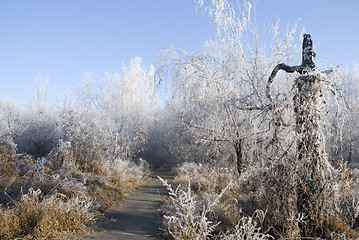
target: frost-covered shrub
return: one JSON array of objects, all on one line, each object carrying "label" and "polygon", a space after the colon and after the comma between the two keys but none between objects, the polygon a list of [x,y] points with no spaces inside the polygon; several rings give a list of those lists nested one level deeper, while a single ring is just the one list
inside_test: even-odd
[{"label": "frost-covered shrub", "polygon": [[154,68],[152,67],[147,71],[142,67],[140,58],[136,58],[131,60],[129,67],[123,65],[122,74],[118,73],[106,73],[103,79],[99,80],[94,78],[90,73],[84,74],[83,85],[78,92],[79,105],[91,115],[91,122],[97,127],[98,131],[95,135],[102,139],[103,149],[108,155],[111,160],[119,158],[124,159],[130,159],[135,158],[138,152],[142,150],[143,145],[146,141],[148,128],[154,121],[154,114],[157,110],[158,106],[158,101],[154,91]]},{"label": "frost-covered shrub", "polygon": [[15,136],[14,141],[17,146],[17,151],[21,153],[25,153],[31,155],[35,157],[43,157],[47,155],[56,145],[61,137],[61,132],[59,128],[59,123],[56,115],[55,116],[43,113],[34,114],[30,113],[22,119],[23,123],[21,128],[17,131]]},{"label": "frost-covered shrub", "polygon": [[79,165],[78,159],[75,158],[73,149],[71,149],[71,144],[67,142],[60,142],[60,144],[56,151],[55,151],[50,154],[48,164],[49,168],[54,169],[73,179],[82,184],[88,194],[97,198],[100,204],[100,208],[104,210],[110,207],[118,200],[123,199],[125,194],[136,188],[145,182],[149,174],[147,161],[140,159],[138,164],[137,164],[130,160],[123,160],[119,159],[111,160],[107,160],[103,156],[102,161],[96,162],[97,159],[90,159],[95,163],[89,162],[82,162],[82,164],[86,164],[93,167],[91,168]]},{"label": "frost-covered shrub", "polygon": [[61,128],[63,132],[63,139],[58,144],[57,148],[54,149],[53,154],[55,158],[52,162],[66,166],[69,164],[74,166],[80,171],[87,172],[100,173],[104,171],[104,165],[106,161],[111,159],[110,155],[107,151],[107,145],[104,133],[103,125],[100,125],[100,119],[93,113],[85,109],[80,109],[76,111],[72,110],[66,110],[62,115],[62,121]]},{"label": "frost-covered shrub", "polygon": [[216,194],[209,198],[202,198],[191,190],[190,181],[186,187],[179,185],[177,188],[173,189],[171,185],[161,178],[160,179],[167,188],[169,192],[169,198],[166,204],[161,208],[164,213],[164,224],[166,233],[177,240],[186,239],[197,239],[195,240],[207,239],[214,235],[216,228],[219,224],[213,210],[215,205],[219,204],[220,199],[229,186],[224,189],[220,194]]},{"label": "frost-covered shrub", "polygon": [[281,160],[273,161],[268,167],[253,166],[249,168],[243,173],[239,179],[239,186],[242,199],[246,199],[243,211],[250,215],[253,214],[256,209],[260,209],[266,213],[261,225],[263,231],[270,231],[274,236],[282,238],[295,238],[299,236],[299,231],[298,224],[303,223],[305,221],[297,210],[297,196],[296,192],[297,182],[297,174],[295,166]]},{"label": "frost-covered shrub", "polygon": [[359,66],[356,62],[351,70],[345,69],[337,72],[333,82],[337,86],[338,94],[328,94],[327,99],[328,104],[327,107],[328,114],[324,117],[326,132],[327,152],[330,160],[338,167],[340,163],[343,160],[353,167],[358,167],[359,160],[358,155],[359,157],[359,134],[358,129],[359,117],[358,113],[359,99]]},{"label": "frost-covered shrub", "polygon": [[19,106],[15,103],[7,99],[0,99],[0,145],[6,148],[8,152],[10,149],[12,152],[16,150],[16,145],[14,142],[14,134],[20,123],[20,110]]},{"label": "frost-covered shrub", "polygon": [[220,202],[214,209],[217,215],[217,219],[223,223],[220,225],[232,225],[238,222],[241,217],[241,206],[238,202],[238,181],[236,181],[237,176],[234,170],[223,167],[214,166],[213,164],[202,164],[186,162],[176,169],[177,173],[174,179],[174,184],[176,187],[179,183],[184,186],[190,184],[192,191],[203,197],[209,197],[216,194],[220,194],[231,182],[231,188],[227,189],[222,195]]},{"label": "frost-covered shrub", "polygon": [[53,103],[51,105],[47,98],[47,83],[40,82],[37,87],[37,91],[35,95],[28,105],[19,112],[16,123],[12,130],[13,139],[15,144],[16,144],[18,153],[25,153],[35,157],[44,157],[55,147],[57,143],[62,137],[61,129],[59,127],[60,123],[59,112],[59,107]]},{"label": "frost-covered shrub", "polygon": [[[206,183],[210,183],[210,179],[217,181],[214,172],[220,168],[209,169],[211,167],[188,163],[183,165],[188,171],[190,164],[194,170],[191,175],[185,175],[186,183],[176,181],[183,178],[177,176],[173,185],[169,184],[165,181],[161,179],[163,183],[167,188],[169,192],[169,197],[161,209],[164,214],[164,225],[165,233],[175,239],[258,239],[268,239],[273,238],[268,234],[264,234],[260,226],[263,225],[266,213],[260,210],[254,211],[252,217],[247,216],[242,209],[238,207],[239,203],[238,192],[238,183],[228,178],[228,182],[223,179],[224,186],[221,190],[217,184],[216,189],[204,187],[199,189],[197,184],[192,184],[189,176],[193,176],[194,181],[198,181],[198,172],[206,170],[211,170],[212,174],[203,176],[202,183],[207,176]],[[219,170],[218,175],[222,174]],[[190,188],[194,185],[194,189]]]},{"label": "frost-covered shrub", "polygon": [[42,194],[49,196],[56,193],[60,193],[70,198],[73,197],[77,197],[85,201],[92,201],[92,198],[87,191],[86,187],[80,177],[80,174],[75,176],[74,172],[59,171],[51,169],[51,164],[46,158],[36,159],[28,155],[21,155],[17,154],[6,162],[1,162],[7,171],[0,171],[0,188],[5,189],[0,194],[0,205],[7,206],[11,206],[21,199],[19,197],[24,192],[31,188],[36,189],[41,189]]},{"label": "frost-covered shrub", "polygon": [[264,234],[260,232],[260,228],[258,228],[256,223],[252,217],[247,217],[243,216],[240,220],[237,225],[235,225],[234,229],[231,229],[231,230],[221,234],[215,239],[226,240],[236,240],[241,239],[256,240],[260,240],[273,239],[273,237],[268,234]]},{"label": "frost-covered shrub", "polygon": [[20,108],[17,104],[13,103],[10,100],[2,99],[0,101],[0,145],[6,147],[8,150],[17,151],[17,153],[28,154],[37,157],[44,157],[54,148],[62,137],[62,132],[59,126],[60,126],[59,110],[57,105],[49,106],[45,103],[41,108],[34,103],[29,104],[27,107]]}]

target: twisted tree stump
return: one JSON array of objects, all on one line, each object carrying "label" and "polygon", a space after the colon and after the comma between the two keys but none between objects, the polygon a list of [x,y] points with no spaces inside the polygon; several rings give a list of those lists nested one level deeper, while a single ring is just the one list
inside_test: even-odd
[{"label": "twisted tree stump", "polygon": [[296,157],[298,166],[296,167],[298,176],[297,191],[297,212],[305,215],[308,223],[299,225],[299,229],[301,237],[311,236],[320,234],[321,229],[318,228],[318,221],[323,218],[322,214],[326,196],[323,196],[329,187],[330,171],[330,166],[326,158],[320,125],[320,115],[319,102],[322,95],[321,82],[317,74],[313,74],[315,67],[314,57],[315,59],[315,53],[313,49],[311,37],[309,34],[304,34],[302,49],[302,64],[298,66],[289,66],[282,63],[277,65],[272,72],[268,80],[266,88],[266,95],[269,100],[272,101],[270,93],[270,85],[279,70],[283,70],[289,73],[297,72],[301,75],[295,80],[295,87],[296,91],[293,99],[294,103],[294,107],[296,139]]}]

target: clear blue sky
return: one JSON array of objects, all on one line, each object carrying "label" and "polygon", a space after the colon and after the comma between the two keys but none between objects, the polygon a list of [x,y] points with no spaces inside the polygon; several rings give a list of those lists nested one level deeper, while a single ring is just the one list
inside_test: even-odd
[{"label": "clear blue sky", "polygon": [[[214,36],[213,26],[208,17],[199,10],[193,0],[0,0],[0,96],[5,96],[24,103],[31,95],[30,89],[35,87],[34,76],[50,77],[50,94],[57,96],[71,93],[71,89],[80,84],[83,71],[90,71],[99,76],[103,76],[105,72],[120,72],[122,63],[128,64],[130,59],[137,56],[142,57],[144,66],[149,67],[159,49],[173,45],[178,48],[193,52],[200,51],[204,41]],[[314,41],[320,43],[316,49],[318,59],[325,59],[327,65],[345,63],[350,64],[354,61],[359,61],[359,0],[256,0],[257,25],[276,23],[278,17],[281,21],[282,32],[301,18],[298,29],[299,33],[303,27],[311,34]]]}]

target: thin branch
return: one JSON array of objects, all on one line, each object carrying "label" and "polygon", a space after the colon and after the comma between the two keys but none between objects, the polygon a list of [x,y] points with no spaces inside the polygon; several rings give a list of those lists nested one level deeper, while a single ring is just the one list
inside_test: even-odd
[{"label": "thin branch", "polygon": [[330,75],[331,74],[339,68],[342,64],[340,64],[330,69],[323,71],[321,72],[327,75]]}]

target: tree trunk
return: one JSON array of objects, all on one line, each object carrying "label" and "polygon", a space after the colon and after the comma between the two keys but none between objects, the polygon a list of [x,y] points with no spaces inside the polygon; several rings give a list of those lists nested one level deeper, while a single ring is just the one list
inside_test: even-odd
[{"label": "tree trunk", "polygon": [[288,66],[284,64],[279,64],[273,71],[268,81],[266,90],[267,97],[271,100],[269,84],[270,85],[278,70],[284,70],[287,72],[297,72],[301,74],[295,81],[296,92],[293,98],[294,103],[295,129],[297,137],[296,150],[296,157],[298,165],[297,206],[297,211],[307,217],[308,222],[299,226],[302,237],[320,235],[319,223],[322,219],[322,214],[325,201],[324,192],[329,188],[328,184],[330,177],[330,171],[329,164],[326,158],[320,126],[320,111],[318,103],[322,95],[321,92],[320,79],[315,75],[311,73],[315,68],[314,58],[315,54],[313,50],[311,36],[305,33],[303,40],[302,51],[302,64],[299,66]]},{"label": "tree trunk", "polygon": [[243,141],[244,140],[240,139],[234,142],[234,146],[236,154],[236,162],[238,174],[240,175],[242,171],[243,161]]},{"label": "tree trunk", "polygon": [[323,205],[324,198],[323,193],[327,186],[328,182],[328,176],[327,160],[325,157],[325,153],[319,126],[320,116],[317,102],[320,97],[320,85],[319,80],[314,76],[300,76],[297,80],[296,86],[298,91],[294,97],[294,109],[296,121],[297,144],[296,147],[297,151],[296,155],[300,168],[297,191],[297,211],[304,214],[308,217],[308,223],[301,227],[302,236],[306,236],[320,234],[315,226],[318,226],[318,220],[322,218],[321,214]]}]

